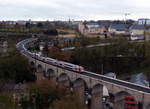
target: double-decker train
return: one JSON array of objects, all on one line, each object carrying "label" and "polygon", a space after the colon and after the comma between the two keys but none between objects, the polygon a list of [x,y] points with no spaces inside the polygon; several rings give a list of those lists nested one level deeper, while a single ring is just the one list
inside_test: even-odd
[{"label": "double-decker train", "polygon": [[22,43],[19,43],[17,46],[17,47],[20,51],[21,48],[21,53],[26,56],[30,56],[31,57],[45,62],[50,64],[64,68],[70,70],[78,72],[84,72],[84,68],[81,66],[69,63],[62,61],[60,61],[56,59],[45,57],[44,57],[37,53],[33,53],[27,50],[27,47],[26,49],[25,45],[28,41],[27,39],[26,41],[22,41]]}]

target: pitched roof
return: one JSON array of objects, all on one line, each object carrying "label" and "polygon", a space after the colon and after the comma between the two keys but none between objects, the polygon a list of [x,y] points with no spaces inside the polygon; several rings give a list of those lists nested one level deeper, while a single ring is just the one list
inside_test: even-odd
[{"label": "pitched roof", "polygon": [[104,26],[105,25],[100,25],[96,23],[89,23],[85,25],[87,26],[86,27],[89,29],[90,29],[103,28]]},{"label": "pitched roof", "polygon": [[150,20],[149,18],[139,18],[141,19],[137,19],[140,20]]},{"label": "pitched roof", "polygon": [[136,24],[130,27],[132,28],[129,29],[134,29],[141,30],[145,30],[146,29],[144,25],[138,25]]},{"label": "pitched roof", "polygon": [[112,24],[110,27],[110,28],[115,29],[123,29],[121,30],[127,29],[125,24]]}]

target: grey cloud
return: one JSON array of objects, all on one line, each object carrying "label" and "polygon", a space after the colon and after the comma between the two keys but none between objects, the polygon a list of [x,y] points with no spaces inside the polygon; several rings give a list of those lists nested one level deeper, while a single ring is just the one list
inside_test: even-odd
[{"label": "grey cloud", "polygon": [[[6,3],[4,0],[0,5],[0,14],[1,12],[0,20],[5,19],[30,19],[30,18],[34,20],[39,19],[44,19],[42,20],[51,19],[66,19],[66,21],[69,17],[73,19],[102,19],[100,18],[107,19],[122,19],[123,14],[127,12],[132,13],[131,16],[131,17],[135,18],[142,17],[150,17],[149,10],[150,12],[150,8],[148,7],[144,7],[144,5],[140,6],[140,4],[136,4],[136,0],[133,0],[134,3],[132,5],[131,0],[112,0],[114,1],[107,0],[40,0],[36,1],[39,3],[35,3],[35,0],[28,0],[21,2],[23,1],[15,0],[6,0]],[[144,1],[143,4],[145,4]]]}]

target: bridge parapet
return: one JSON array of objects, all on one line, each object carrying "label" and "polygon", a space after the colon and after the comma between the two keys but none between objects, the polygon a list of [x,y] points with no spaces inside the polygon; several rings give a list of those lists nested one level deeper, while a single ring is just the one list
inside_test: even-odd
[{"label": "bridge parapet", "polygon": [[[150,93],[146,93],[148,92],[146,91],[150,92],[150,89],[146,88],[146,89],[141,87],[141,89],[140,90],[138,85],[132,85],[137,87],[128,87],[132,84],[123,81],[115,80],[116,79],[106,77],[101,75],[97,75],[93,73],[87,71],[83,72],[79,72],[81,73],[75,71],[66,69],[62,67],[56,66],[58,65],[53,65],[48,63],[43,60],[40,60],[35,57],[31,57],[30,55],[26,54],[25,55],[29,60],[29,61],[37,70],[37,71],[50,76],[51,77],[55,77],[55,79],[59,82],[57,83],[62,83],[66,87],[70,86],[70,84],[73,84],[74,90],[75,91],[79,92],[79,94],[80,98],[83,103],[85,102],[85,91],[90,90],[91,90],[92,102],[92,109],[98,109],[102,108],[102,102],[103,92],[102,87],[105,86],[108,90],[108,92],[115,96],[116,109],[121,109],[123,105],[124,96],[130,95],[134,97],[137,102],[142,102],[143,104],[143,109],[150,109]],[[19,43],[18,46],[20,46],[23,44]],[[24,52],[28,52],[30,51],[26,51]],[[23,48],[24,49],[23,47],[21,50],[21,52]]]}]

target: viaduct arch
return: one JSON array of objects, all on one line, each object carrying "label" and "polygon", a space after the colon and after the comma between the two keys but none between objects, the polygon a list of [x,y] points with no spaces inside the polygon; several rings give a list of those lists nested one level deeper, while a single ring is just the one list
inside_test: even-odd
[{"label": "viaduct arch", "polygon": [[[85,102],[85,93],[88,89],[90,91],[91,97],[91,105],[92,109],[100,109],[102,106],[103,88],[103,86],[106,86],[110,94],[113,95],[115,100],[114,101],[114,102],[119,104],[115,105],[115,109],[120,109],[120,108],[123,104],[122,105],[124,97],[124,96],[131,95],[134,97],[137,102],[139,101],[141,102],[142,100],[143,104],[143,109],[150,109],[150,93],[148,93],[144,91],[139,91],[133,88],[130,88],[127,86],[122,85],[118,84],[108,81],[106,81],[107,79],[106,77],[104,81],[101,77],[96,75],[94,77],[88,76],[81,73],[79,73],[72,71],[59,67],[49,64],[45,63],[45,62],[34,58],[30,56],[26,55],[30,62],[34,63],[35,69],[36,67],[37,72],[42,73],[44,73],[50,77],[58,78],[57,79],[58,83],[62,84],[66,87],[67,87],[72,84],[74,91],[76,91],[79,93],[81,101],[84,102]],[[89,75],[93,75],[91,72]],[[113,80],[114,79],[110,80],[113,81]]]},{"label": "viaduct arch", "polygon": [[71,82],[69,77],[66,73],[62,73],[62,75],[61,73],[57,79],[58,84],[64,87],[69,88],[71,86]]}]

